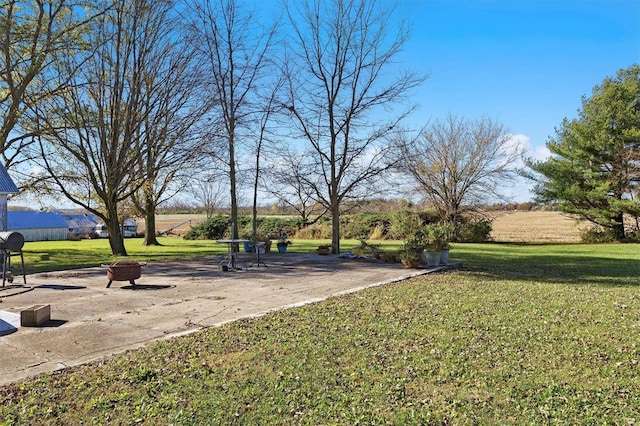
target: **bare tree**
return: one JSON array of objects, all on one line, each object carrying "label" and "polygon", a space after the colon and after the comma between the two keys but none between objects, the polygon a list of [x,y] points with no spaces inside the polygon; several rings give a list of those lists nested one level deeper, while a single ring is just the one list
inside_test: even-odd
[{"label": "bare tree", "polygon": [[258,22],[253,13],[243,9],[236,0],[224,0],[202,1],[196,0],[191,3],[193,9],[192,28],[196,35],[195,39],[210,77],[208,92],[216,102],[213,112],[221,117],[222,126],[217,137],[223,137],[226,141],[227,156],[226,165],[228,170],[233,238],[238,238],[238,160],[240,151],[249,144],[251,128],[257,126],[256,121],[262,111],[257,94],[261,82],[267,75],[267,68],[270,64],[268,54],[273,42],[275,26],[264,29],[259,27]]},{"label": "bare tree", "polygon": [[205,210],[207,218],[210,218],[213,214],[216,208],[220,206],[225,198],[225,194],[229,188],[225,187],[227,183],[226,179],[222,179],[222,176],[218,175],[215,173],[206,173],[200,176],[197,176],[190,181],[189,191],[192,196]]},{"label": "bare tree", "polygon": [[427,199],[438,211],[442,220],[456,224],[465,211],[478,202],[486,202],[487,198],[500,197],[500,189],[514,176],[516,164],[522,159],[523,148],[513,144],[511,136],[505,132],[503,126],[488,118],[482,118],[476,121],[459,118],[450,114],[444,121],[437,120],[431,125],[423,129],[416,139],[408,140],[399,140],[398,147],[403,158],[399,164],[399,170],[411,176]]},{"label": "bare tree", "polygon": [[141,158],[144,176],[144,184],[133,195],[133,201],[138,211],[145,219],[145,234],[144,245],[159,245],[156,235],[155,216],[157,206],[176,195],[193,172],[194,165],[202,155],[203,131],[200,125],[203,117],[209,109],[211,104],[210,100],[201,95],[203,77],[202,68],[195,62],[195,51],[192,43],[187,42],[179,30],[180,22],[172,16],[172,3],[167,1],[154,2],[155,11],[144,24],[154,29],[144,41],[144,49],[149,51],[149,60],[143,71],[141,103],[146,116],[140,141],[144,146],[144,154]]},{"label": "bare tree", "polygon": [[277,199],[280,205],[292,208],[300,215],[304,225],[309,225],[314,223],[328,212],[327,208],[322,206],[316,199],[313,187],[309,181],[313,176],[309,171],[308,155],[293,152],[281,151],[280,159],[274,162],[269,169],[265,171],[262,185],[269,194]]},{"label": "bare tree", "polygon": [[[37,109],[35,118],[39,127],[40,166],[46,171],[46,189],[57,190],[74,203],[90,211],[105,221],[109,232],[109,241],[113,255],[127,255],[122,236],[119,204],[130,198],[145,182],[142,164],[147,149],[145,124],[150,117],[144,94],[147,67],[154,63],[149,43],[156,38],[158,28],[153,25],[159,2],[155,0],[113,0],[109,12],[93,22],[93,29],[86,42],[96,49],[96,53],[87,59],[79,57],[73,49],[63,58],[59,58],[60,76],[71,76],[66,90]],[[99,200],[99,206],[91,205],[85,194],[77,191],[83,181],[88,181],[93,191],[92,196]],[[80,72],[70,73],[78,67],[78,61],[86,61]]]},{"label": "bare tree", "polygon": [[380,2],[373,0],[312,0],[288,5],[287,12],[293,31],[294,40],[288,65],[289,91],[286,103],[298,133],[308,144],[313,166],[311,172],[318,178],[309,180],[316,197],[332,214],[332,253],[339,253],[341,206],[346,199],[358,196],[364,185],[391,168],[388,138],[406,113],[392,114],[391,106],[404,99],[410,90],[422,83],[424,76],[399,70],[394,62],[409,36],[405,26],[394,21],[394,10],[382,8]]},{"label": "bare tree", "polygon": [[88,1],[72,2],[64,0],[4,0],[0,8],[0,154],[6,168],[25,160],[24,155],[28,152],[27,147],[34,141],[35,131],[24,115],[29,109],[66,88],[68,81],[50,77],[56,71],[53,66],[56,56],[68,52],[72,46],[76,49],[81,50],[82,33],[93,18],[103,11],[97,11]]},{"label": "bare tree", "polygon": [[255,165],[253,171],[253,189],[252,212],[252,235],[257,236],[258,195],[261,185],[263,171],[261,165],[261,160],[267,148],[275,145],[273,139],[274,133],[270,127],[274,121],[273,116],[279,112],[279,106],[277,101],[277,97],[282,87],[284,80],[281,75],[273,80],[273,85],[268,89],[266,94],[263,98],[260,109],[262,111],[257,121],[258,127],[258,133],[256,137],[255,152],[254,150]]}]

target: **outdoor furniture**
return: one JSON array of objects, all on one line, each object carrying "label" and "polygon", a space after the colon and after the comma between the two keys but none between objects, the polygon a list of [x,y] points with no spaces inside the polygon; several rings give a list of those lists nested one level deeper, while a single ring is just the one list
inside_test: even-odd
[{"label": "outdoor furniture", "polygon": [[255,249],[255,253],[257,254],[257,258],[255,262],[253,262],[248,266],[252,266],[256,265],[258,267],[262,266],[267,267],[266,263],[260,261],[261,248],[264,249],[266,244],[265,242],[255,242],[257,243],[252,243]]},{"label": "outdoor furniture", "polygon": [[12,231],[0,232],[0,250],[2,253],[3,262],[2,271],[2,286],[4,287],[7,280],[11,283],[13,282],[13,276],[11,273],[11,257],[15,255],[19,255],[21,260],[23,279],[26,286],[26,276],[24,264],[24,259],[22,249],[24,245],[24,238],[21,233]]},{"label": "outdoor furniture", "polygon": [[216,243],[223,243],[228,245],[228,253],[220,264],[223,270],[230,271],[234,271],[238,269],[236,265],[236,259],[239,247],[239,245],[250,241],[245,239],[221,239],[216,241]]}]

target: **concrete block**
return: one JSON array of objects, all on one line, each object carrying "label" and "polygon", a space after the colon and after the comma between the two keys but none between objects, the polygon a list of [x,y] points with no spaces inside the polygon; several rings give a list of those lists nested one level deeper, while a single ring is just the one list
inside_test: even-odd
[{"label": "concrete block", "polygon": [[35,327],[40,325],[50,320],[51,314],[51,308],[49,304],[45,305],[35,305],[21,311],[21,326],[26,327]]}]

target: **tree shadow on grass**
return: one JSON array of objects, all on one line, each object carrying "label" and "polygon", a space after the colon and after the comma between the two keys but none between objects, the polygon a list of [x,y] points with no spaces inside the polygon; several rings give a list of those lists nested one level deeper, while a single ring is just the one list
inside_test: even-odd
[{"label": "tree shadow on grass", "polygon": [[565,283],[606,286],[640,286],[640,261],[636,255],[621,257],[619,253],[614,253],[604,245],[600,255],[596,246],[586,249],[582,246],[575,246],[574,250],[570,245],[546,245],[532,250],[532,245],[521,245],[510,245],[506,251],[504,246],[497,249],[488,245],[485,250],[481,245],[478,249],[466,251],[460,255],[460,259],[465,267],[491,276],[498,279],[533,281],[548,283]]}]

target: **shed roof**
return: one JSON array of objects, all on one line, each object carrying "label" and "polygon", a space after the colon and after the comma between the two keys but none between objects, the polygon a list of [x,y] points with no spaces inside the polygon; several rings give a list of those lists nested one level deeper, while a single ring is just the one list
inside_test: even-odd
[{"label": "shed roof", "polygon": [[56,212],[45,212],[21,210],[9,210],[7,213],[7,229],[11,230],[22,229],[49,228],[63,228],[68,229],[67,223],[61,215]]},{"label": "shed roof", "polygon": [[66,222],[69,228],[91,228],[96,226],[99,222],[94,215],[86,214],[63,214],[61,215]]},{"label": "shed roof", "polygon": [[19,192],[17,187],[2,164],[0,164],[0,193],[8,194],[11,193],[17,193]]}]

